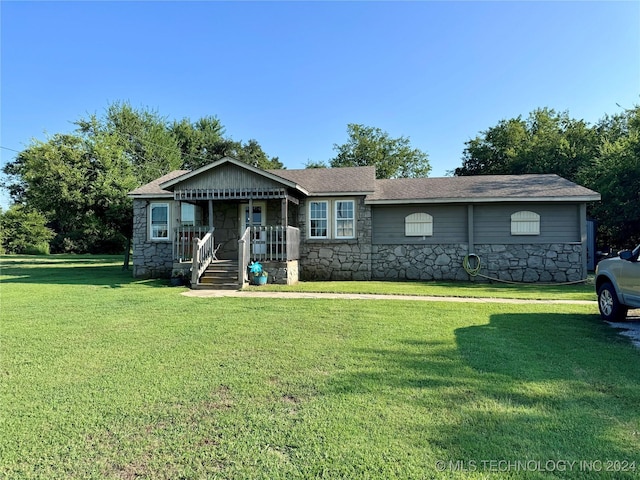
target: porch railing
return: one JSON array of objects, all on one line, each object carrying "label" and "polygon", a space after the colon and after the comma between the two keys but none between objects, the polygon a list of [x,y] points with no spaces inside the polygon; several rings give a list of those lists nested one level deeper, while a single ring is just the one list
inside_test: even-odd
[{"label": "porch railing", "polygon": [[215,248],[214,236],[213,235],[214,230],[212,227],[204,236],[202,239],[194,238],[193,243],[192,276],[192,285],[197,285],[200,278],[212,261]]},{"label": "porch railing", "polygon": [[187,262],[192,260],[193,258],[194,239],[202,239],[212,227],[207,226],[181,226],[174,229],[173,259],[180,262],[186,261]]},{"label": "porch railing", "polygon": [[238,278],[243,287],[248,282],[247,273],[247,268],[249,264],[250,260],[250,254],[251,244],[250,240],[251,234],[251,228],[246,228],[244,233],[241,237],[238,244]]},{"label": "porch railing", "polygon": [[281,226],[254,226],[247,228],[239,241],[238,261],[239,269],[239,279],[247,279],[247,267],[251,261],[287,261],[299,259],[300,232],[298,228],[289,226],[285,227]]},{"label": "porch railing", "polygon": [[251,244],[251,259],[255,261],[280,261],[297,260],[299,257],[299,251],[300,233],[298,228],[287,226],[252,226],[250,236]]}]

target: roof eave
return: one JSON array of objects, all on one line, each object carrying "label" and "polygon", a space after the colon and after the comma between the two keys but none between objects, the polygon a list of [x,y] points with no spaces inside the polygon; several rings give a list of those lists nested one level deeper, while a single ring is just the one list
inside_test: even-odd
[{"label": "roof eave", "polygon": [[590,195],[566,197],[567,196],[553,197],[502,197],[472,198],[468,197],[462,198],[454,197],[433,198],[427,199],[423,198],[407,199],[365,199],[365,204],[380,205],[409,204],[428,204],[451,203],[506,203],[504,202],[512,203],[533,202],[537,203],[544,202],[554,202],[577,203],[596,201],[600,200],[602,196],[598,195]]},{"label": "roof eave", "polygon": [[155,199],[159,198],[166,199],[173,199],[174,196],[173,193],[142,193],[138,194],[134,193],[130,193],[126,195],[133,199]]},{"label": "roof eave", "polygon": [[345,192],[339,191],[337,192],[311,192],[307,195],[313,197],[324,197],[345,196],[367,196],[376,192],[370,191],[349,191]]}]

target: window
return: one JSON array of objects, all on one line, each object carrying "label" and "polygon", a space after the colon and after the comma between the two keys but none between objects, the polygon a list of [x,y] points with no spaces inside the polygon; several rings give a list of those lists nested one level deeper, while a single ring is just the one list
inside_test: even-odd
[{"label": "window", "polygon": [[150,207],[150,236],[152,240],[164,240],[169,239],[169,224],[168,220],[169,216],[169,204],[165,203],[153,203]]},{"label": "window", "polygon": [[433,236],[433,218],[430,214],[424,213],[414,213],[405,217],[405,236]]},{"label": "window", "polygon": [[336,238],[353,238],[355,235],[355,223],[354,200],[350,200],[346,201],[335,201],[335,234]]},{"label": "window", "polygon": [[534,212],[528,211],[519,211],[511,215],[511,235],[540,235],[540,215]]},{"label": "window", "polygon": [[328,201],[313,201],[309,203],[310,237],[313,238],[328,238]]},{"label": "window", "polygon": [[195,205],[187,203],[181,203],[181,225],[186,226],[192,226],[196,225],[196,209]]}]

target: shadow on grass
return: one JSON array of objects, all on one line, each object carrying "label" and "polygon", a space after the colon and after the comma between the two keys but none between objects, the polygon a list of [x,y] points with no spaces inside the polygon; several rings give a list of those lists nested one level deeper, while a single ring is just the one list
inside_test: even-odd
[{"label": "shadow on grass", "polygon": [[108,286],[114,288],[118,288],[135,283],[143,283],[149,286],[167,286],[167,280],[140,280],[132,278],[132,270],[122,270],[122,256],[58,255],[49,256],[4,256],[0,258],[0,284],[35,284]]},{"label": "shadow on grass", "polygon": [[[640,353],[595,315],[571,314],[528,313],[491,315],[489,324],[455,329],[455,343],[408,340],[387,349],[360,349],[356,353],[368,368],[340,376],[329,388],[336,393],[366,395],[392,403],[401,402],[418,412],[410,421],[427,441],[440,449],[449,459],[498,460],[595,460],[634,461],[640,464],[640,417],[636,406],[640,404]],[[615,475],[596,478],[632,478],[635,473],[616,472]],[[419,419],[420,415],[430,418],[429,422]]]}]

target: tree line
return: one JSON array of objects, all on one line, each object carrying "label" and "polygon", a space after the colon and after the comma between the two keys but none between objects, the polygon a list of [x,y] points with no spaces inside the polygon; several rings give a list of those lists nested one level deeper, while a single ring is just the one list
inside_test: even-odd
[{"label": "tree line", "polygon": [[[132,228],[132,204],[126,193],[175,169],[195,169],[228,155],[261,169],[285,168],[277,157],[269,157],[254,138],[246,142],[231,140],[217,116],[209,116],[193,121],[186,119],[171,121],[154,111],[133,108],[127,103],[118,102],[110,105],[102,116],[93,115],[76,120],[73,133],[54,135],[45,141],[35,140],[3,169],[4,184],[14,204],[5,212],[0,212],[0,246],[7,253],[41,252],[118,253],[127,250]],[[465,143],[461,166],[448,173],[455,175],[554,173],[601,193],[602,201],[589,205],[588,213],[597,221],[600,243],[621,248],[640,242],[640,106],[612,115],[606,115],[594,125],[570,117],[568,113],[545,108],[535,110],[525,117],[502,120]],[[374,165],[379,178],[427,177],[431,169],[427,153],[412,147],[408,137],[394,138],[381,129],[358,124],[348,124],[347,142],[333,145],[336,156],[326,161],[307,162],[306,168],[321,168]]]},{"label": "tree line", "polygon": [[[3,250],[10,254],[35,250],[41,252],[46,244],[53,253],[121,253],[126,249],[132,233],[132,201],[127,196],[128,192],[171,171],[179,169],[195,169],[229,155],[261,169],[284,168],[278,157],[268,157],[256,140],[235,141],[225,135],[225,129],[217,117],[209,116],[193,121],[186,119],[170,121],[155,111],[134,108],[127,103],[110,104],[103,116],[92,115],[76,120],[74,133],[54,135],[46,141],[35,140],[2,170],[5,175],[4,185],[14,204],[0,218]],[[24,216],[22,231],[17,231]]]}]

